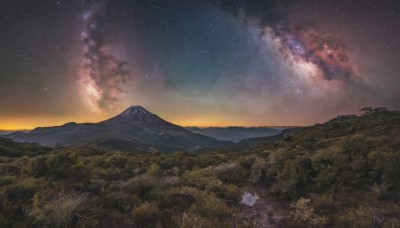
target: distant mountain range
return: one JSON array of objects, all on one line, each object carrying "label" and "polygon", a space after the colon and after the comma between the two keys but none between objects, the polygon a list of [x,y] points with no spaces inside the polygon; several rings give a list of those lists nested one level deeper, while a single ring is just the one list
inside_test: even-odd
[{"label": "distant mountain range", "polygon": [[190,131],[208,136],[212,137],[219,140],[224,140],[231,141],[236,143],[242,140],[252,138],[266,137],[275,135],[279,134],[283,130],[292,127],[241,127],[234,126],[230,127],[208,127],[204,128],[194,127],[185,127]]},{"label": "distant mountain range", "polygon": [[[0,136],[3,135],[11,134],[12,133],[16,132],[16,130],[0,130]],[[29,130],[18,130],[21,132],[29,132]]]},{"label": "distant mountain range", "polygon": [[288,136],[301,129],[303,128],[301,127],[291,127],[289,128],[283,128],[283,130],[278,134],[270,136],[264,137],[257,137],[244,139],[236,143],[235,148],[236,149],[247,149],[259,147],[265,144],[283,139]]},{"label": "distant mountain range", "polygon": [[73,122],[65,124],[61,126],[49,127],[40,127],[28,132],[15,132],[4,136],[20,142],[33,142],[45,145],[50,145],[61,144],[66,146],[77,145],[84,145],[115,149],[123,151],[152,151],[156,150],[169,151],[179,150],[190,151],[194,151],[206,148],[224,148],[233,146],[234,142],[219,140],[214,138],[190,131],[180,126],[171,123],[164,120],[140,106],[132,106],[120,114],[110,119],[97,123],[86,123],[78,124]]}]

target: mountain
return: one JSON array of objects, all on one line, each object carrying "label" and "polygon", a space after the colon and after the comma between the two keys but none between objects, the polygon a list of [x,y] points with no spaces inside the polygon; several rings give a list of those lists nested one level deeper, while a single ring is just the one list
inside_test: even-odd
[{"label": "mountain", "polygon": [[60,143],[65,146],[76,145],[85,145],[115,149],[125,151],[134,150],[149,151],[156,150],[171,151],[178,150],[193,151],[205,148],[222,148],[232,146],[234,143],[227,141],[220,141],[211,137],[189,131],[182,127],[166,121],[140,106],[131,106],[119,115],[104,121],[97,123],[86,123],[78,124],[73,122],[67,123],[61,126],[49,127],[39,127],[27,133],[10,135],[5,136],[17,141],[26,142],[35,142],[44,145],[54,145]]},{"label": "mountain", "polygon": [[229,141],[238,142],[244,139],[252,138],[265,137],[279,134],[286,127],[228,127],[209,127],[205,128],[193,127],[187,127],[185,128],[193,132],[205,135],[221,140],[225,140]]},{"label": "mountain", "polygon": [[19,131],[15,130],[0,130],[0,135],[6,135],[14,133],[22,133],[30,131],[28,130],[17,130]]},{"label": "mountain", "polygon": [[26,134],[26,132],[18,131],[14,132],[5,134],[1,134],[5,137],[12,138],[18,136]]},{"label": "mountain", "polygon": [[275,135],[264,137],[260,137],[250,138],[244,139],[236,143],[235,148],[236,149],[249,149],[259,147],[265,144],[283,139],[288,136],[289,136],[303,128],[300,127],[295,127],[291,128],[287,128],[282,130],[281,133]]}]

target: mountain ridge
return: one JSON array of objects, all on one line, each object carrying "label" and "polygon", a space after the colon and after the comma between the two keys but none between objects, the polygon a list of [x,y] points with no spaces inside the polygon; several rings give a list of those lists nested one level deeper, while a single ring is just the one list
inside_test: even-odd
[{"label": "mountain ridge", "polygon": [[[141,106],[131,106],[119,114],[106,120],[95,123],[81,123],[69,122],[60,126],[46,127],[38,127],[27,133],[10,135],[4,136],[22,142],[33,142],[45,145],[50,145],[61,144],[70,146],[81,145],[87,145],[103,147],[127,151],[138,149],[147,151],[160,150],[170,151],[179,150],[192,151],[205,148],[225,148],[233,145],[233,143],[228,141],[221,141],[208,136],[192,132],[180,126],[169,122],[152,113]],[[116,144],[115,148],[113,144]]]},{"label": "mountain ridge", "polygon": [[[197,127],[184,127],[193,132],[205,135],[221,140],[226,140],[231,141],[237,143],[245,139],[271,136],[279,134],[283,130],[287,128],[283,127],[269,127],[265,126],[259,127],[248,127],[232,126],[227,127],[203,127],[205,128]],[[286,127],[289,128],[291,127]]]}]

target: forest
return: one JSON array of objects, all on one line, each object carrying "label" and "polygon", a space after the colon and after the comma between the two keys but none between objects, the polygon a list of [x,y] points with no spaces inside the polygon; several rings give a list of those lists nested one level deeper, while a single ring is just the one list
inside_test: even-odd
[{"label": "forest", "polygon": [[[121,152],[89,147],[64,147],[60,145],[49,147],[28,143],[19,143],[0,137],[0,227],[211,227],[257,227],[253,220],[243,215],[243,206],[240,202],[246,186],[255,184],[264,187],[283,205],[288,215],[272,221],[279,227],[400,227],[400,113],[382,108],[364,108],[359,116],[353,115],[339,116],[325,123],[293,130],[281,140],[269,141],[255,147],[197,152],[180,152],[164,153],[158,150],[151,153]],[[269,220],[274,220],[276,211],[258,211],[269,216]]]}]

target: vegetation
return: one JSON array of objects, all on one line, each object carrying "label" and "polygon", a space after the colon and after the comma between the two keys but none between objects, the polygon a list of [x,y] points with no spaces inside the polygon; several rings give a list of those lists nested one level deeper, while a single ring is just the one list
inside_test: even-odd
[{"label": "vegetation", "polygon": [[[340,116],[325,123],[297,130],[279,141],[265,143],[258,147],[240,151],[226,150],[197,153],[174,152],[169,154],[155,152],[150,154],[136,153],[123,153],[93,148],[52,147],[41,147],[35,144],[17,143],[7,139],[0,139],[0,227],[252,227],[251,222],[242,217],[239,203],[242,193],[240,189],[250,181],[269,187],[276,196],[291,202],[287,207],[293,214],[284,220],[282,226],[291,227],[372,227],[400,227],[400,113],[382,108],[377,109],[365,108],[361,116]],[[269,211],[259,213],[274,213]]]}]

